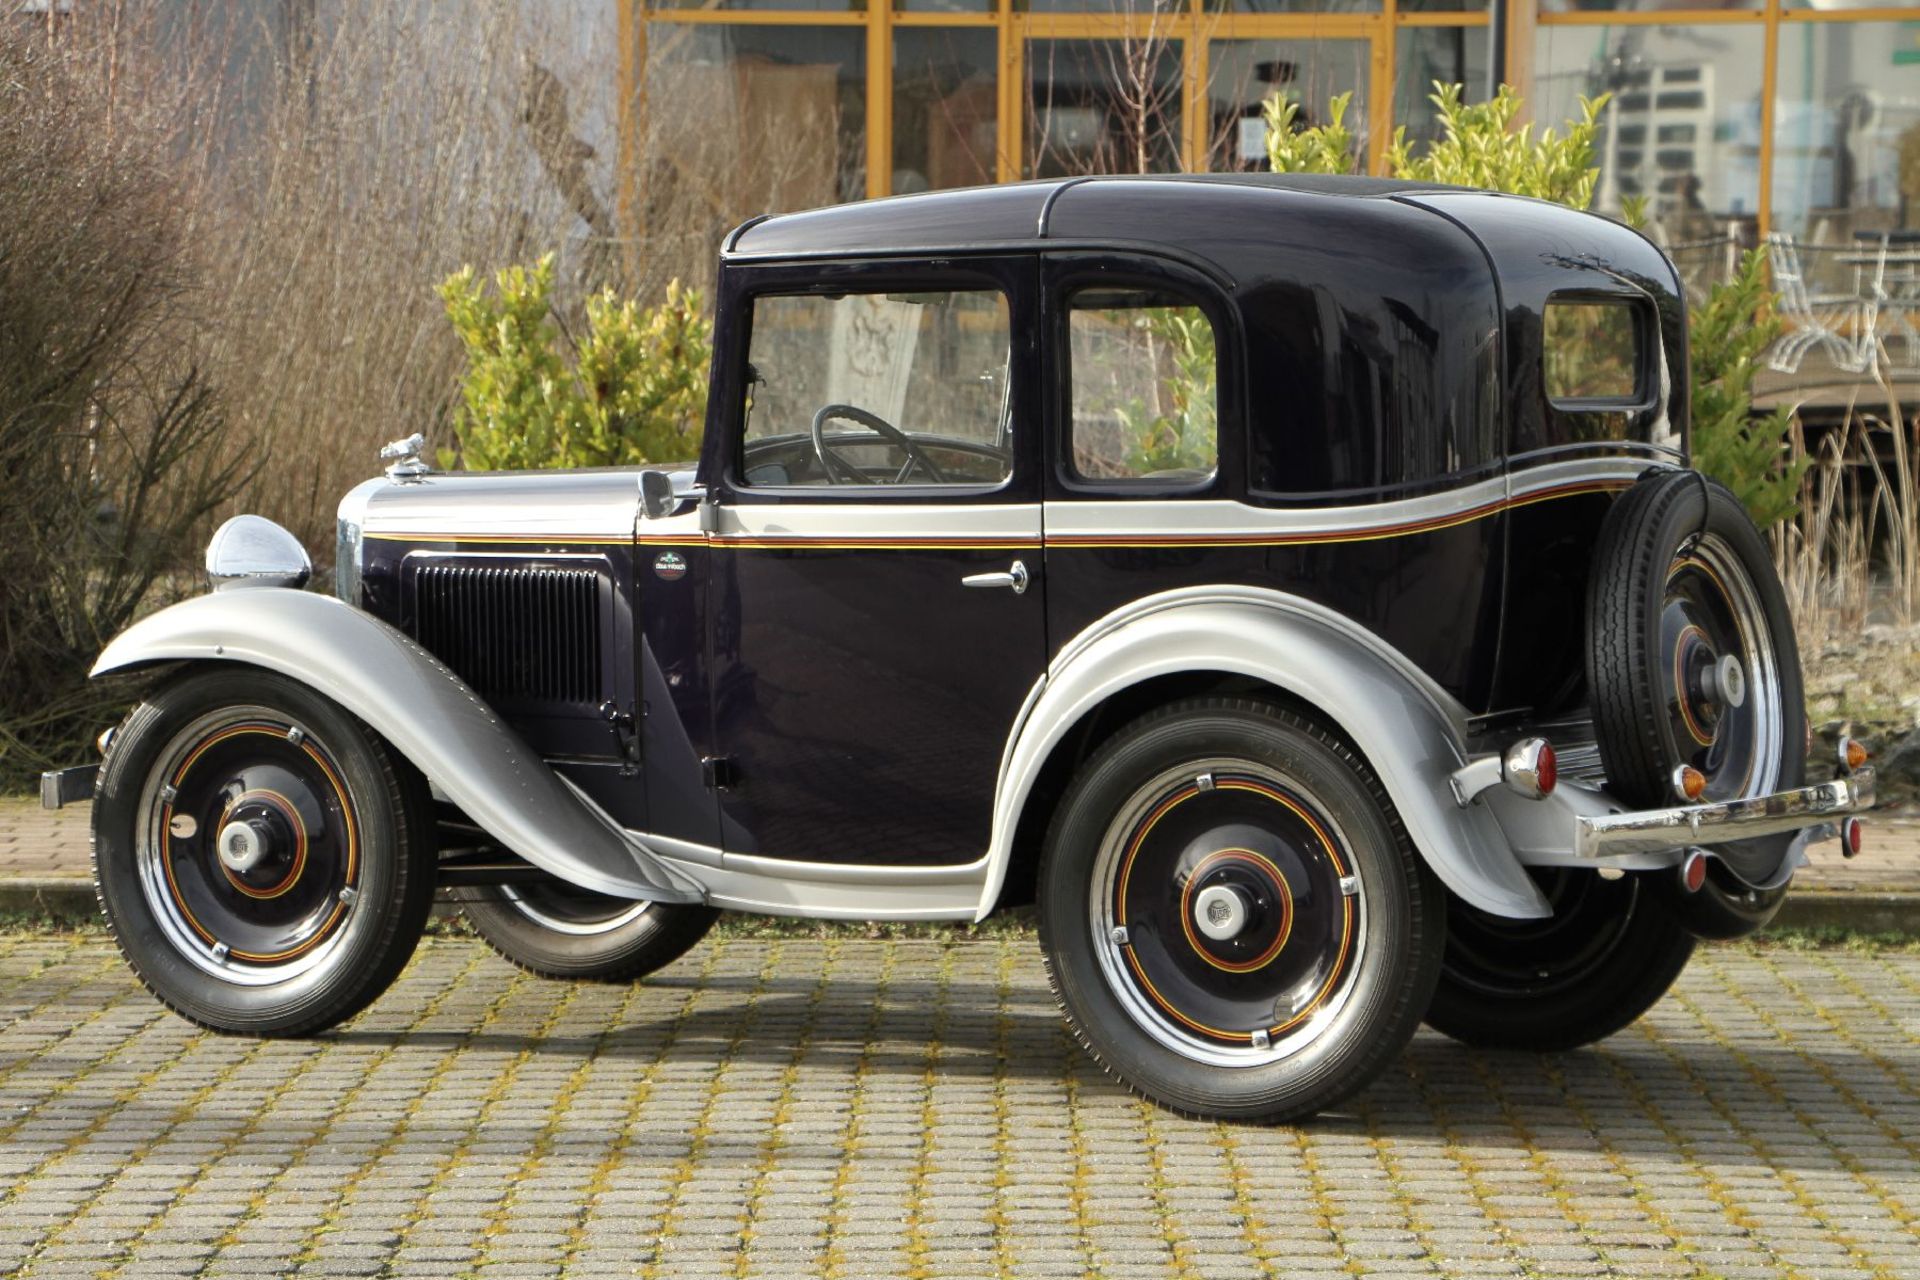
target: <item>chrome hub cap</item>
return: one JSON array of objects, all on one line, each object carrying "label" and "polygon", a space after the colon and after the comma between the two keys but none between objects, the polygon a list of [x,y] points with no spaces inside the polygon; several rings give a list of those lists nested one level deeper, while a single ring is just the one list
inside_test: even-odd
[{"label": "chrome hub cap", "polygon": [[1359,967],[1365,908],[1360,878],[1341,831],[1290,777],[1246,760],[1212,760],[1166,772],[1140,788],[1119,811],[1101,842],[1090,892],[1090,923],[1103,976],[1129,1015],[1157,1042],[1192,1060],[1227,1066],[1258,1066],[1294,1053],[1317,1037],[1346,1000]]},{"label": "chrome hub cap", "polygon": [[1249,914],[1248,900],[1240,890],[1223,883],[1214,883],[1207,886],[1194,896],[1194,925],[1206,938],[1216,941],[1225,941],[1234,938],[1247,926]]},{"label": "chrome hub cap", "polygon": [[221,862],[231,871],[242,874],[251,871],[267,856],[271,834],[262,820],[248,822],[241,821],[231,822],[222,830],[218,840],[218,852]]}]

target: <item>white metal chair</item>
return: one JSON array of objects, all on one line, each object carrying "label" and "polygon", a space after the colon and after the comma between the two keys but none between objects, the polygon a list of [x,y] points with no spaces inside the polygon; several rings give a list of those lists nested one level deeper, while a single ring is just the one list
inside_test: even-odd
[{"label": "white metal chair", "polygon": [[1882,237],[1866,297],[1863,319],[1862,368],[1879,355],[1890,366],[1893,362],[1885,338],[1897,334],[1905,340],[1904,365],[1920,369],[1920,328],[1916,328],[1915,318],[1920,315],[1920,264],[1905,258],[1891,264],[1888,257],[1894,248],[1890,237]]},{"label": "white metal chair", "polygon": [[1800,247],[1793,236],[1775,231],[1767,236],[1769,264],[1782,313],[1791,326],[1771,348],[1766,359],[1770,368],[1783,373],[1796,373],[1807,351],[1818,347],[1827,353],[1837,367],[1848,372],[1862,372],[1871,361],[1875,345],[1870,326],[1866,322],[1867,300],[1857,293],[1816,292],[1809,286],[1802,264]]}]

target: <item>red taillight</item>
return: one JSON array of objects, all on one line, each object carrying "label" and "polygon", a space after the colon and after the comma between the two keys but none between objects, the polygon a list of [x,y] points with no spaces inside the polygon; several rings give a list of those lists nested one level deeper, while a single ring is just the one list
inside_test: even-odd
[{"label": "red taillight", "polygon": [[1863,823],[1857,818],[1849,817],[1843,821],[1841,828],[1841,843],[1843,857],[1850,859],[1858,855],[1863,848]]},{"label": "red taillight", "polygon": [[1692,850],[1687,854],[1680,867],[1680,877],[1684,888],[1689,894],[1698,892],[1705,884],[1707,872],[1707,855],[1699,850]]},{"label": "red taillight", "polygon": [[1538,788],[1542,796],[1550,794],[1557,784],[1557,756],[1550,744],[1543,743],[1539,752],[1536,768]]}]

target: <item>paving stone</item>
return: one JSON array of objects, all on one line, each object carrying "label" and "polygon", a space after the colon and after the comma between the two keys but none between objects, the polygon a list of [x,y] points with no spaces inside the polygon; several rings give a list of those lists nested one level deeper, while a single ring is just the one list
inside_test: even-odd
[{"label": "paving stone", "polygon": [[1059,1024],[1030,940],[965,943],[733,939],[712,943],[634,988],[579,987],[528,980],[464,939],[429,939],[395,989],[347,1028],[309,1042],[261,1043],[204,1035],[153,1005],[103,939],[0,934],[0,1275],[739,1276],[1528,1276],[1920,1277],[1920,955],[1704,948],[1674,994],[1638,1025],[1593,1050],[1539,1058],[1475,1053],[1425,1032],[1349,1113],[1277,1130],[1190,1123],[1139,1104],[1076,1054]]}]

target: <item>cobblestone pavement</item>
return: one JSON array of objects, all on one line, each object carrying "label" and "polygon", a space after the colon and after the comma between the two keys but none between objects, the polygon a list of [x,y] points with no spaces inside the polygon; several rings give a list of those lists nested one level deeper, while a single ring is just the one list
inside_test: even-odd
[{"label": "cobblestone pavement", "polygon": [[648,983],[624,988],[524,978],[470,940],[432,939],[392,992],[345,1030],[305,1042],[261,1042],[202,1035],[145,996],[106,942],[17,933],[0,938],[0,1274],[851,1276],[1575,1275],[1920,1277],[1920,955],[1724,950],[1707,952],[1650,1018],[1596,1050],[1544,1058],[1471,1052],[1426,1033],[1350,1115],[1274,1130],[1185,1122],[1131,1099],[1070,1049],[1029,942],[730,941],[708,944]]}]

